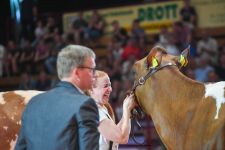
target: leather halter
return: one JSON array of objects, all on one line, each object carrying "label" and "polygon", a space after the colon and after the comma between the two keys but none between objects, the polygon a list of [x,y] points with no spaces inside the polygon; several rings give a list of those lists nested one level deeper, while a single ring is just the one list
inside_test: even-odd
[{"label": "leather halter", "polygon": [[146,80],[153,75],[153,74],[166,67],[173,66],[177,66],[177,65],[170,62],[168,63],[167,63],[161,66],[153,68],[150,68],[148,73],[144,76],[143,76],[138,79],[138,83],[137,81],[135,81],[131,91],[131,93],[134,93],[136,89],[139,85],[144,85]]},{"label": "leather halter", "polygon": [[[135,96],[135,91],[138,86],[146,84],[145,83],[145,81],[155,73],[160,70],[166,67],[173,66],[177,66],[177,65],[170,62],[168,63],[167,63],[161,66],[153,68],[150,68],[148,73],[144,76],[143,76],[138,79],[138,83],[137,81],[135,81],[131,91],[130,94],[134,94]],[[139,110],[142,110],[138,102],[136,103],[138,104],[137,108],[134,108],[131,113],[132,115],[131,114],[131,119],[134,119],[139,127],[141,128],[141,126],[137,119],[138,118],[143,118],[143,113],[140,112],[143,112]],[[133,131],[133,127],[131,127],[131,134],[132,138],[136,144],[142,145],[147,142],[145,141],[141,143],[139,142],[135,139]]]}]

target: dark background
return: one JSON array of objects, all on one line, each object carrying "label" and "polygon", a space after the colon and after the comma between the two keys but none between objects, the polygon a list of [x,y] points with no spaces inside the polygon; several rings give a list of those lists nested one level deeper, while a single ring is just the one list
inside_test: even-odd
[{"label": "dark background", "polygon": [[57,11],[57,12],[72,11],[85,10],[97,8],[101,8],[117,6],[124,5],[139,3],[143,1],[144,0],[59,0],[55,2],[52,2],[52,0],[38,0],[38,5],[39,9],[43,12],[52,11],[52,12]]},{"label": "dark background", "polygon": [[[24,0],[21,4],[22,10],[23,10],[21,13],[21,17],[25,16],[30,15],[31,11],[32,5],[36,5],[38,9],[39,13],[44,14],[48,13],[52,14],[57,13],[59,14],[67,12],[73,12],[83,10],[81,11],[87,10],[105,8],[128,5],[137,4],[141,3],[145,0]],[[15,32],[12,30],[16,27],[13,26],[15,25],[14,21],[15,20],[10,17],[10,0],[0,0],[0,44],[6,44],[7,40],[11,39],[11,35]]]},{"label": "dark background", "polygon": [[7,21],[8,20],[10,16],[10,12],[9,1],[7,0],[0,0],[0,44],[5,43],[6,39]]}]

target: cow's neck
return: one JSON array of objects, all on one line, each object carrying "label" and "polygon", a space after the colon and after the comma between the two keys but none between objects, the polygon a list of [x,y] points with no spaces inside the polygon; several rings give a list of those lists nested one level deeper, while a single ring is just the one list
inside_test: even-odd
[{"label": "cow's neck", "polygon": [[[203,96],[204,92],[204,86],[200,83],[189,79],[179,72],[172,72],[175,70],[168,70],[163,74],[158,74],[153,78],[151,80],[152,89],[155,93],[153,97],[155,105],[154,106],[154,110],[151,115],[154,121],[155,125],[163,140],[167,141],[167,144],[172,146],[171,149],[183,149],[183,147],[177,147],[180,145],[184,145],[184,138],[186,134],[194,115],[201,96]],[[178,76],[175,75],[178,74]],[[173,135],[172,136],[167,135]]]}]

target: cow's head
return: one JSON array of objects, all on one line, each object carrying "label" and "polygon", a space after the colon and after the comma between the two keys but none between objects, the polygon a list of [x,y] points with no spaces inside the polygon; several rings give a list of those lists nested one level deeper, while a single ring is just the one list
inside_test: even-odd
[{"label": "cow's head", "polygon": [[163,48],[158,46],[154,46],[151,50],[149,54],[144,58],[138,61],[134,64],[135,78],[135,85],[133,90],[135,90],[135,94],[140,105],[144,110],[144,111],[148,111],[145,109],[151,109],[152,106],[154,106],[153,100],[152,96],[154,95],[154,88],[158,82],[153,82],[156,81],[165,80],[165,78],[168,74],[169,72],[168,71],[174,70],[179,73],[179,68],[180,68],[187,65],[188,61],[187,62],[187,58],[189,54],[189,47],[187,48],[178,56],[171,55],[167,53],[166,49]]}]

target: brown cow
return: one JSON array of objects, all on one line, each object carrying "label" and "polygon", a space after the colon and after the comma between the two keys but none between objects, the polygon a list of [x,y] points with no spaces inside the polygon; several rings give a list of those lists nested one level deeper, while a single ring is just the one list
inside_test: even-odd
[{"label": "brown cow", "polygon": [[1,92],[0,95],[0,150],[13,150],[15,145],[18,134],[21,124],[21,116],[27,102],[34,96],[41,93],[41,91],[35,91],[29,90],[31,91],[17,91]]},{"label": "brown cow", "polygon": [[[222,129],[225,121],[225,82],[212,83],[206,84],[195,81],[185,76],[179,71],[179,67],[187,65],[187,61],[186,57],[189,52],[189,47],[179,56],[175,56],[168,54],[164,48],[156,46],[157,47],[152,48],[148,56],[136,62],[134,66],[134,69],[136,73],[136,81],[134,88],[138,103],[145,112],[151,116],[157,131],[160,137],[167,148],[171,150],[202,150],[211,149],[216,137],[223,135]],[[221,147],[217,150],[224,150],[225,147]]]}]

